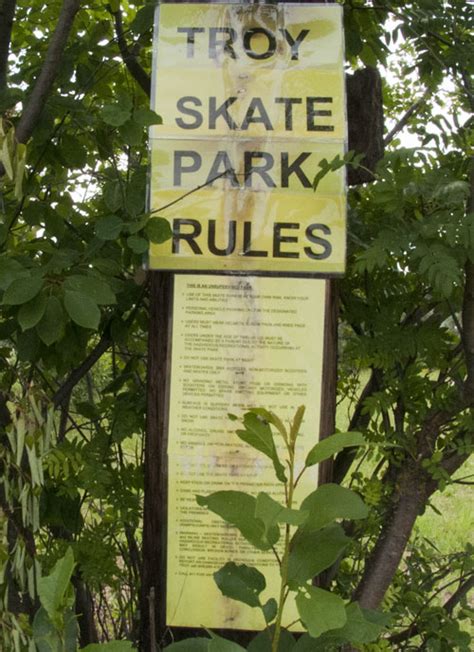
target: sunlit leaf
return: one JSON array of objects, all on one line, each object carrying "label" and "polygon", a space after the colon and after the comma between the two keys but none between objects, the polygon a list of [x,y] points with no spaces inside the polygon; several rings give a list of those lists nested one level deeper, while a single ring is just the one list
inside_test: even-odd
[{"label": "sunlit leaf", "polygon": [[347,619],[344,601],[334,593],[315,587],[307,586],[304,592],[300,592],[296,597],[296,603],[298,612],[310,635],[316,638],[325,632],[332,629],[341,628],[345,624]]},{"label": "sunlit leaf", "polygon": [[243,536],[258,549],[267,550],[271,548],[279,539],[279,529],[275,526],[271,527],[266,533],[263,522],[255,517],[256,498],[245,493],[237,491],[220,491],[207,496],[197,496],[196,498],[199,505],[206,507],[213,512],[217,514],[227,522],[237,527]]},{"label": "sunlit leaf", "polygon": [[332,457],[345,448],[364,445],[366,442],[362,434],[357,432],[344,432],[340,433],[337,433],[321,440],[314,446],[308,454],[305,463],[308,467],[319,463]]}]

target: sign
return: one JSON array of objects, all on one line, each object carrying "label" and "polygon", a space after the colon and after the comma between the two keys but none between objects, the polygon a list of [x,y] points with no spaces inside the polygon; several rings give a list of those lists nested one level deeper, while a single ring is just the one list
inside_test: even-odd
[{"label": "sign", "polygon": [[[264,624],[260,610],[224,597],[216,586],[212,574],[229,561],[258,567],[265,575],[268,584],[263,600],[278,595],[280,580],[279,568],[272,552],[259,552],[252,548],[237,531],[196,503],[196,494],[205,495],[222,490],[239,490],[254,494],[265,490],[277,500],[284,501],[282,484],[276,481],[271,461],[240,440],[235,433],[237,425],[227,417],[229,412],[241,415],[250,407],[265,406],[286,421],[292,418],[298,406],[306,405],[306,413],[296,457],[301,471],[307,451],[318,441],[321,403],[325,284],[323,280],[225,276],[175,275],[169,409],[168,470],[167,596],[166,625],[173,626],[248,629],[260,630]],[[297,490],[296,500],[314,490],[317,482],[315,467],[306,472]],[[284,626],[299,618],[290,596],[285,612]]]},{"label": "sign", "polygon": [[150,207],[154,214],[168,218],[174,237],[165,243],[151,245],[149,259],[150,269],[301,275],[343,273],[345,264],[345,170],[327,174],[314,192],[313,181],[322,159],[329,161],[344,154],[346,136],[342,20],[342,7],[333,5],[161,4],[157,13],[152,107],[163,117],[163,124],[151,128],[151,166]]}]

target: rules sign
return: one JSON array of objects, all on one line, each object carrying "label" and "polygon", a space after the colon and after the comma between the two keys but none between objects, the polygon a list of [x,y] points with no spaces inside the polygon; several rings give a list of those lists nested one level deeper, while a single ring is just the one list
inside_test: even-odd
[{"label": "rules sign", "polygon": [[342,20],[342,8],[334,5],[162,4],[157,12],[152,108],[162,116],[163,124],[151,128],[151,165],[150,209],[170,221],[173,239],[150,248],[150,269],[301,275],[336,275],[345,272],[345,172],[342,168],[325,176],[314,192],[313,181],[322,159],[329,161],[344,154],[346,136]]}]

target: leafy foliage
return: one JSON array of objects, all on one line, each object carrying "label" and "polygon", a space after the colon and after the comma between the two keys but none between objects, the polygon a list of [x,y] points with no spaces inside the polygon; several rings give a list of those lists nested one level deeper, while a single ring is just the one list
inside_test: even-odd
[{"label": "leafy foliage", "polygon": [[[337,630],[337,634],[342,641],[352,641],[353,605],[346,608],[342,599],[331,592],[311,586],[311,580],[334,563],[343,552],[350,540],[336,521],[340,519],[361,519],[367,517],[368,511],[362,500],[350,490],[333,484],[323,485],[306,497],[298,510],[293,507],[294,491],[304,472],[310,465],[306,464],[299,476],[295,477],[296,445],[305,407],[299,407],[288,430],[276,415],[261,408],[248,411],[243,418],[244,429],[236,430],[237,435],[258,451],[275,460],[276,448],[271,423],[284,440],[288,478],[285,482],[286,505],[281,505],[264,492],[259,493],[257,499],[242,492],[220,491],[205,498],[197,496],[197,503],[216,513],[228,523],[237,527],[242,535],[257,549],[273,549],[281,576],[279,600],[271,599],[263,606],[259,597],[266,586],[265,577],[258,569],[229,562],[213,575],[217,585],[225,596],[262,610],[266,625],[274,620],[274,628],[269,637],[271,652],[279,652],[281,639],[284,648],[294,649],[297,642],[282,638],[282,619],[286,600],[290,591],[296,591],[296,604],[301,622],[307,629],[312,639],[319,639],[324,632]],[[358,433],[339,433],[330,437],[309,453],[305,460],[315,458],[319,450],[323,459],[348,445],[364,444],[362,436]],[[285,523],[284,547],[281,559],[274,547],[280,536],[278,523]],[[368,640],[372,640],[369,623],[367,633],[363,626],[364,619],[360,611],[359,625]],[[280,463],[274,467],[276,478],[281,482]],[[252,650],[266,645],[257,637]],[[292,534],[291,526],[297,528]]]},{"label": "leafy foliage", "polygon": [[[41,650],[49,649],[56,615],[72,640],[76,621],[69,617],[70,589],[61,594],[63,615],[34,608],[39,586],[71,548],[76,562],[71,577],[76,595],[86,595],[91,619],[77,619],[80,640],[89,632],[88,650],[96,649],[96,640],[127,639],[104,647],[127,650],[140,639],[139,607],[145,366],[149,290],[141,264],[149,243],[170,238],[169,223],[146,211],[147,127],[161,121],[148,107],[147,81],[150,69],[154,1],[101,3],[49,2],[15,3],[3,0],[0,10],[15,9],[10,40],[7,19],[0,22],[0,505],[0,648],[17,652],[32,649],[34,635]],[[345,639],[368,650],[399,649],[468,650],[471,644],[465,623],[472,615],[466,595],[472,580],[472,550],[469,546],[444,557],[431,542],[409,540],[415,517],[426,508],[434,491],[448,485],[472,449],[472,284],[474,256],[474,226],[472,176],[472,10],[464,0],[344,1],[346,56],[349,67],[383,66],[387,150],[372,183],[349,190],[348,274],[340,283],[339,418],[341,433],[316,445],[307,455],[307,467],[333,457],[336,481],[344,480],[362,437],[371,443],[352,468],[351,486],[371,508],[369,514],[333,487],[335,503],[320,510],[324,494],[315,492],[303,509],[280,505],[266,494],[251,499],[251,538],[266,548],[289,528],[295,531],[288,569],[296,583],[324,569],[320,588],[343,598],[347,623],[314,637],[281,635],[279,651],[337,650]],[[289,474],[272,445],[271,428],[291,444],[293,435],[275,414],[262,409],[251,412],[241,437],[271,459],[282,485]],[[364,603],[382,574],[386,594],[377,601],[393,613],[390,634],[379,636],[383,624]],[[72,29],[59,57],[46,56],[61,13],[69,7]],[[234,594],[260,596],[255,573],[229,570]],[[201,637],[168,649],[222,650],[222,639]],[[322,162],[314,183],[341,165],[361,165],[360,156],[350,152],[344,159]],[[383,541],[402,541],[397,552],[404,569],[388,573]],[[39,102],[34,94],[46,61],[58,63]],[[275,622],[275,603],[261,605],[265,623]],[[414,515],[403,532],[394,531],[400,513]],[[262,634],[248,648],[254,652],[270,652]],[[351,518],[351,537],[329,519]],[[402,147],[402,129],[416,147]],[[129,61],[136,62],[143,75],[133,76]],[[321,551],[316,563],[312,549],[315,537]],[[360,606],[351,601],[356,590]]]}]

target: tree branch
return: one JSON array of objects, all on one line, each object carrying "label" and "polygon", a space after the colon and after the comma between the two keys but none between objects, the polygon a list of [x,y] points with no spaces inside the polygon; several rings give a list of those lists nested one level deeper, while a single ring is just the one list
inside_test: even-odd
[{"label": "tree branch", "polygon": [[[446,458],[441,461],[440,466],[445,472],[451,476],[460,468],[469,457],[471,453],[461,453],[455,452],[445,457]],[[431,494],[436,490],[438,486],[438,482],[434,480],[431,480],[429,487]],[[459,438],[463,437],[472,438],[473,433],[469,433],[469,435],[464,431],[458,434]]]},{"label": "tree branch", "polygon": [[[461,583],[457,590],[453,594],[443,605],[443,608],[450,616],[456,606],[470,591],[474,586],[474,574],[472,574],[465,581]],[[410,639],[419,634],[420,629],[418,624],[415,622],[404,630],[393,635],[388,638],[389,643],[396,645]]]},{"label": "tree branch", "polygon": [[151,80],[149,75],[147,74],[138,61],[136,54],[131,50],[130,50],[126,41],[123,29],[122,16],[120,9],[116,12],[111,12],[114,19],[114,23],[118,46],[124,63],[132,76],[137,82],[149,98],[151,95]]},{"label": "tree branch", "polygon": [[72,576],[71,581],[74,586],[76,599],[75,606],[75,610],[78,622],[79,630],[79,640],[81,648],[91,644],[98,643],[99,640],[94,620],[93,601],[91,593],[87,585],[83,580],[79,572],[76,571]]},{"label": "tree branch", "polygon": [[102,335],[99,341],[82,363],[72,371],[55,393],[52,398],[53,406],[58,407],[68,400],[73,389],[77,384],[87,373],[107,350],[111,346],[112,340],[108,332]]},{"label": "tree branch", "polygon": [[69,393],[62,401],[58,432],[57,438],[58,444],[64,441],[66,435],[69,418],[69,409],[70,405],[71,393]]},{"label": "tree branch", "polygon": [[67,42],[74,19],[80,7],[80,0],[64,0],[55,30],[53,34],[39,75],[15,131],[17,142],[26,143],[31,136],[38,122],[59,70],[63,53]]},{"label": "tree branch", "polygon": [[411,457],[407,457],[406,462],[400,466],[394,484],[396,491],[391,508],[386,517],[379,537],[366,562],[364,572],[354,595],[363,608],[378,608],[398,568],[415,523],[428,498],[437,488],[438,482],[433,480],[426,470],[422,467],[422,461],[432,454],[433,447],[440,430],[452,417],[442,410],[434,413],[426,420],[417,437],[417,456],[415,460]]},{"label": "tree branch", "polygon": [[460,584],[458,588],[453,594],[446,602],[442,607],[450,614],[452,613],[455,607],[471,590],[474,586],[474,574],[472,574],[467,580]]},{"label": "tree branch", "polygon": [[0,0],[0,92],[6,89],[7,83],[8,60],[11,38],[11,34],[16,6],[16,0]]},{"label": "tree branch", "polygon": [[419,100],[412,104],[402,117],[390,131],[385,137],[383,142],[386,147],[404,127],[408,124],[411,119],[419,110],[423,105],[425,101],[429,95],[431,91],[427,89]]},{"label": "tree branch", "polygon": [[[379,375],[375,369],[372,369],[370,377],[360,395],[348,428],[349,431],[357,430],[366,428],[370,420],[370,414],[363,411],[364,406],[366,399],[379,389]],[[342,451],[335,458],[333,469],[333,482],[340,484],[346,476],[357,453],[359,447],[350,447]]]},{"label": "tree branch", "polygon": [[[466,402],[470,405],[474,405],[474,261],[468,259],[465,266],[465,282],[462,315],[462,340],[465,356],[467,375],[464,388],[464,395]],[[468,213],[474,212],[474,159],[471,159],[470,178],[471,191],[467,209]]]},{"label": "tree branch", "polygon": [[[52,402],[55,407],[64,406],[65,402],[69,400],[70,395],[73,389],[77,384],[89,371],[112,344],[112,338],[110,334],[109,327],[106,327],[99,341],[82,363],[71,372],[66,379],[56,391],[52,398]],[[133,322],[138,310],[141,305],[147,289],[147,283],[145,283],[134,307],[124,322],[125,326],[130,326]]]},{"label": "tree branch", "polygon": [[364,572],[354,595],[354,599],[359,601],[362,608],[378,608],[395,574],[409,539],[413,526],[420,511],[426,500],[426,472],[424,479],[417,465],[412,464],[404,467],[399,474],[396,485],[398,489],[394,505],[385,521],[382,531],[372,552],[366,562]]}]

